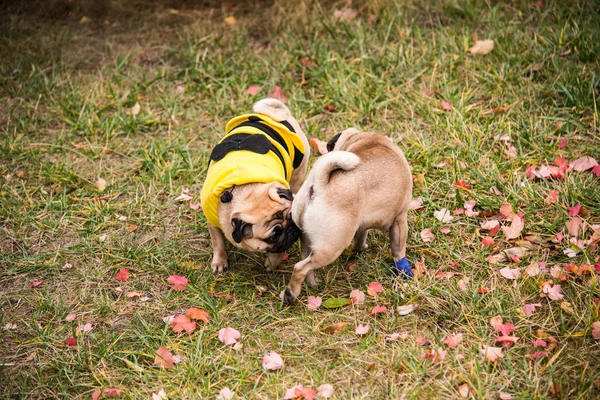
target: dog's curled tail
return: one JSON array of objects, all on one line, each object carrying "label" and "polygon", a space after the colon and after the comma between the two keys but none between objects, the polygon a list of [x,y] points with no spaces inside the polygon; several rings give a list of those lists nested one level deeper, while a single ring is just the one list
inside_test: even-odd
[{"label": "dog's curled tail", "polygon": [[264,114],[272,118],[277,121],[287,121],[292,118],[290,110],[280,101],[276,99],[272,98],[266,98],[261,100],[254,104],[253,109],[254,112]]},{"label": "dog's curled tail", "polygon": [[351,152],[343,151],[333,151],[324,155],[317,160],[314,165],[311,174],[314,174],[314,184],[316,188],[326,186],[331,178],[331,174],[337,171],[349,171],[357,167],[361,160],[357,155]]}]

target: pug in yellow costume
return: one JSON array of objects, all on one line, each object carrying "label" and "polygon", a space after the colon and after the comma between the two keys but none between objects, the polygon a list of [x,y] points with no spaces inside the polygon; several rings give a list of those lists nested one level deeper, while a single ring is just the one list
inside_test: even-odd
[{"label": "pug in yellow costume", "polygon": [[201,193],[202,209],[207,219],[213,251],[212,268],[214,273],[222,273],[228,266],[225,238],[237,247],[254,252],[266,253],[265,265],[269,271],[281,264],[283,251],[288,248],[300,237],[301,233],[292,220],[291,210],[293,194],[298,191],[305,179],[310,151],[308,141],[300,126],[287,107],[277,99],[267,98],[255,103],[252,114],[246,114],[233,119],[226,125],[226,135],[212,151],[206,178]]}]

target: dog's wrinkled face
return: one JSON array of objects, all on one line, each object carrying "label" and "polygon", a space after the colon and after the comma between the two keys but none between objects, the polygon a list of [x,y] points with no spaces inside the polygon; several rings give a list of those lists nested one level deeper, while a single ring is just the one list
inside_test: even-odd
[{"label": "dog's wrinkled face", "polygon": [[238,199],[231,215],[231,236],[235,245],[250,251],[272,253],[281,253],[292,245],[300,237],[301,233],[291,218],[292,192],[279,184],[275,183],[270,185],[263,191],[254,191],[244,199]]}]

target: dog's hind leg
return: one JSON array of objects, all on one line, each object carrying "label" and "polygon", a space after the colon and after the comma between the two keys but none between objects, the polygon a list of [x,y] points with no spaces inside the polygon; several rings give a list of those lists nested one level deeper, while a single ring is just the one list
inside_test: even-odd
[{"label": "dog's hind leg", "polygon": [[390,240],[393,259],[395,263],[402,259],[406,257],[406,246],[408,231],[407,211],[405,211],[398,215],[392,224],[389,229]]},{"label": "dog's hind leg", "polygon": [[266,268],[267,271],[270,272],[277,269],[281,264],[283,260],[283,254],[281,253],[267,253],[264,264]]},{"label": "dog's hind leg", "polygon": [[368,230],[359,228],[355,234],[353,239],[354,243],[354,247],[355,251],[360,252],[364,251],[368,249],[367,238],[367,236]]}]

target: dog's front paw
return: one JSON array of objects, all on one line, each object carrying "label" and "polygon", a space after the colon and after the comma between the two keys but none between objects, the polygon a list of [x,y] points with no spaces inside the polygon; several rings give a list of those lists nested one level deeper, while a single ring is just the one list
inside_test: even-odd
[{"label": "dog's front paw", "polygon": [[289,287],[284,290],[282,298],[284,306],[288,306],[294,304],[297,300],[296,295],[295,297]]},{"label": "dog's front paw", "polygon": [[212,264],[212,268],[213,274],[217,275],[222,273],[226,271],[228,267],[228,263],[227,261],[221,262],[223,261],[217,261],[213,260]]}]

